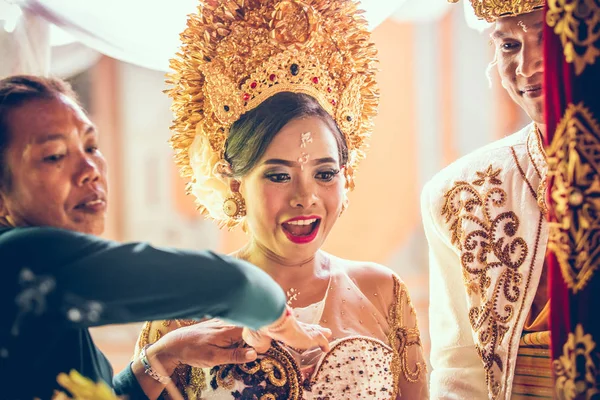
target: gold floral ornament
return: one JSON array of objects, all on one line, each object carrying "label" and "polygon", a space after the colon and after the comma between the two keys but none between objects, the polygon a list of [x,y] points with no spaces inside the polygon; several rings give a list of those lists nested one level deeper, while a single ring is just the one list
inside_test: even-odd
[{"label": "gold floral ornament", "polygon": [[303,93],[312,96],[334,119],[344,135],[349,147],[349,161],[345,169],[347,188],[352,190],[354,173],[360,160],[364,158],[378,104],[378,90],[375,80],[376,51],[370,39],[366,21],[355,0],[226,0],[200,2],[198,13],[189,16],[187,28],[181,35],[182,47],[171,63],[172,73],[168,75],[169,95],[173,100],[172,109],[175,115],[170,142],[176,153],[176,161],[183,177],[190,179],[187,192],[195,195],[200,212],[216,220],[222,226],[233,227],[244,219],[229,218],[223,210],[223,203],[228,195],[228,186],[223,174],[225,145],[230,128],[243,114],[253,109],[270,97],[281,92]]},{"label": "gold floral ornament", "polygon": [[595,342],[590,334],[585,334],[581,324],[577,324],[574,333],[569,333],[568,338],[563,347],[563,354],[557,359],[553,361],[553,366],[556,377],[555,386],[557,398],[561,400],[572,400],[581,398],[590,399],[599,394],[598,385],[599,381],[598,360],[599,360]]},{"label": "gold floral ornament", "polygon": [[548,246],[555,253],[567,286],[575,293],[583,289],[594,273],[600,260],[600,127],[583,103],[568,106],[563,118],[557,128],[556,133],[549,150],[548,164],[549,168],[549,178],[553,178],[551,190],[556,222],[550,223],[549,240]]},{"label": "gold floral ornament", "polygon": [[587,65],[593,65],[596,59],[600,54],[600,3],[596,0],[548,0],[548,10],[546,16],[546,21],[549,26],[554,28],[554,32],[560,37],[566,61],[574,64],[575,74],[580,75],[585,69]]},{"label": "gold floral ornament", "polygon": [[62,373],[57,376],[57,381],[61,386],[69,391],[73,397],[70,397],[63,392],[56,392],[52,398],[52,400],[119,400],[110,387],[105,383],[101,381],[96,383],[80,374],[75,370],[71,370],[69,374]]},{"label": "gold floral ornament", "polygon": [[[489,22],[495,22],[498,18],[508,16],[515,16],[528,13],[542,8],[545,4],[545,0],[470,0],[476,16],[480,19]],[[458,3],[459,0],[447,0],[452,3]]]}]

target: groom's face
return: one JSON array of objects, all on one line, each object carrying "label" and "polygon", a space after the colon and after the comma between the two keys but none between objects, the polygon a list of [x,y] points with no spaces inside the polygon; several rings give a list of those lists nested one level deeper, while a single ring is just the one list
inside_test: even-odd
[{"label": "groom's face", "polygon": [[502,85],[508,92],[511,97],[529,116],[533,121],[543,124],[544,120],[543,112],[544,108],[543,73],[543,48],[542,37],[544,24],[542,11],[538,10],[527,14],[513,17],[502,17],[497,20],[494,31],[491,36],[496,47],[496,53],[498,64],[498,70],[502,81]]}]

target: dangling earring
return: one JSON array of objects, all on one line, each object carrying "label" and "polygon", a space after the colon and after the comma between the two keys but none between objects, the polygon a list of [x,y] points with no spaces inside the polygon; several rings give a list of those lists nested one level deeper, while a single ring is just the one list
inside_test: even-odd
[{"label": "dangling earring", "polygon": [[341,217],[344,212],[348,207],[349,203],[349,199],[345,196],[344,201],[343,199],[341,210],[339,216]]},{"label": "dangling earring", "polygon": [[243,218],[246,214],[245,200],[239,192],[233,192],[232,195],[225,199],[223,206],[223,210],[226,215],[230,218],[236,220]]}]

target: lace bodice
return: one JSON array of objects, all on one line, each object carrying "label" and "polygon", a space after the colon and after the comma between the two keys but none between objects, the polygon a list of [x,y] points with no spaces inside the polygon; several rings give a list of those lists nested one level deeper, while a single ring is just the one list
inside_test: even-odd
[{"label": "lace bodice", "polygon": [[[257,361],[241,365],[223,365],[208,369],[184,367],[175,373],[175,379],[184,394],[194,393],[198,398],[211,400],[256,399],[270,400],[281,399],[300,400],[335,399],[376,399],[387,400],[399,398],[416,399],[428,398],[425,366],[415,314],[405,286],[396,276],[386,269],[387,282],[373,279],[374,284],[362,282],[353,272],[336,267],[331,272],[330,284],[322,301],[301,309],[295,309],[294,313],[299,320],[309,323],[317,323],[332,330],[333,336],[329,352],[324,353],[319,349],[299,353],[280,344],[274,344],[267,354],[260,356]],[[142,334],[138,346],[154,341],[153,336],[164,335],[166,322],[147,324]],[[176,324],[168,323],[170,330]]]}]

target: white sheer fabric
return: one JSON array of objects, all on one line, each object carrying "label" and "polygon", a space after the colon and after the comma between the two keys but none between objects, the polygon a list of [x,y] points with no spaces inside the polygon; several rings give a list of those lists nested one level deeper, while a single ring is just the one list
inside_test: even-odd
[{"label": "white sheer fabric", "polygon": [[[10,66],[3,62],[0,71],[0,76],[18,73],[28,73],[47,74],[51,72],[49,46],[49,24],[54,24],[73,36],[74,40],[83,44],[98,53],[153,70],[168,71],[169,60],[177,52],[179,45],[179,34],[185,27],[187,15],[196,11],[198,0],[179,0],[150,2],[146,0],[0,0],[1,10],[21,7],[25,16],[19,23],[22,27],[18,34],[9,34],[0,29],[0,54],[2,60],[13,60]],[[444,13],[437,3],[441,0],[362,0],[361,5],[372,30],[393,14],[402,20],[424,21],[438,18]],[[60,55],[62,65],[57,71],[69,72],[64,61],[79,53],[79,61],[75,65],[83,65],[81,52],[65,54],[69,49],[65,48]],[[14,22],[14,16],[0,13],[0,20],[7,18]],[[95,54],[89,53],[88,62],[94,61]],[[400,17],[406,12],[406,18]]]}]

